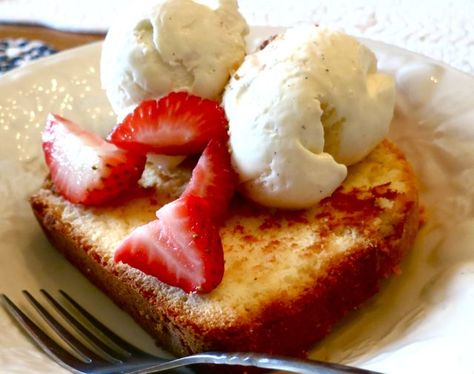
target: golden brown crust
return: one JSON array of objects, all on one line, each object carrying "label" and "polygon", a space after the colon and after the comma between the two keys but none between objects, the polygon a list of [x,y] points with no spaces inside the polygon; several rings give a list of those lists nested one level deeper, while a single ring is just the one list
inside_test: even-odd
[{"label": "golden brown crust", "polygon": [[[227,259],[226,275],[221,286],[208,296],[198,297],[184,295],[123,265],[118,265],[79,232],[75,224],[63,219],[64,204],[48,189],[44,189],[31,198],[31,204],[37,218],[53,244],[57,248],[92,281],[130,314],[167,349],[178,355],[207,350],[252,351],[298,355],[327,334],[335,323],[377,292],[381,280],[399,271],[399,263],[412,244],[418,229],[419,217],[415,177],[410,167],[398,149],[386,140],[364,161],[351,169],[349,178],[340,189],[314,209],[295,212],[277,212],[237,200],[221,232]],[[240,272],[249,270],[254,264],[246,258],[253,253],[267,256],[278,265],[278,253],[288,248],[298,252],[298,266],[303,266],[305,261],[321,268],[309,270],[307,279],[287,289],[269,290],[255,302],[250,302],[240,310],[232,307],[236,305],[226,299],[226,292],[233,289],[233,280],[239,281]],[[307,246],[278,237],[282,232],[309,228],[316,239]],[[342,238],[346,241],[354,235],[356,239],[344,248],[334,247],[334,243]],[[262,288],[265,281],[271,282],[271,274],[262,270]],[[265,247],[257,246],[265,241]],[[257,224],[251,227],[254,220]]]},{"label": "golden brown crust", "polygon": [[137,289],[136,285],[128,284],[122,280],[124,273],[118,270],[114,271],[107,271],[101,255],[93,247],[84,242],[81,238],[74,235],[74,231],[70,224],[61,220],[61,213],[42,199],[37,195],[31,198],[31,205],[36,217],[51,243],[57,249],[91,281],[127,312],[148,331],[153,334],[164,347],[177,354],[188,354],[191,350],[185,350],[186,342],[182,341],[176,328],[170,324],[165,315],[158,314],[151,303],[147,302],[146,291]]}]

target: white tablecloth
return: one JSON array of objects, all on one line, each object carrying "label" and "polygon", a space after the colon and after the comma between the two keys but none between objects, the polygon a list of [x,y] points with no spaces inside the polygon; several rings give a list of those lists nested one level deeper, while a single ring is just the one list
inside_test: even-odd
[{"label": "white tablecloth", "polygon": [[[339,0],[240,0],[239,5],[249,24],[256,25],[289,26],[303,21],[333,27],[354,35],[381,41],[414,51],[444,62],[463,71],[474,74],[474,1],[468,0],[397,0],[389,1],[369,0],[361,1]],[[90,32],[105,32],[121,8],[141,0],[0,0],[0,22],[28,22],[39,23],[67,30]]]}]

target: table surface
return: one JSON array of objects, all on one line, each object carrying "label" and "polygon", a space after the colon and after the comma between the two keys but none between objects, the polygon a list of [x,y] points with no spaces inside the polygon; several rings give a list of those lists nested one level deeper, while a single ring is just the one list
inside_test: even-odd
[{"label": "table surface", "polygon": [[57,50],[64,50],[103,39],[106,35],[102,34],[96,34],[78,33],[64,32],[37,26],[9,25],[0,25],[0,39],[7,38],[23,38],[35,40],[39,40],[47,44],[51,47]]}]

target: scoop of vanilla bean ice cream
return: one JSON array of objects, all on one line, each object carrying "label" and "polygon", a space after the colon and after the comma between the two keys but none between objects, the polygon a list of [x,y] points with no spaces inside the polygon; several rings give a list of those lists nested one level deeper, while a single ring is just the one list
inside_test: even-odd
[{"label": "scoop of vanilla bean ice cream", "polygon": [[289,30],[272,41],[263,49],[247,56],[229,83],[224,94],[223,103],[229,120],[230,142],[233,164],[239,175],[242,192],[255,201],[268,206],[293,209],[310,207],[329,195],[340,185],[347,175],[346,166],[357,162],[367,155],[386,135],[393,114],[395,93],[393,78],[377,72],[375,55],[366,47],[355,39],[342,33],[311,26],[301,26]]},{"label": "scoop of vanilla bean ice cream", "polygon": [[181,0],[156,0],[154,1],[136,2],[138,8],[129,10],[110,28],[103,45],[101,61],[101,77],[102,85],[114,110],[119,117],[123,117],[144,99],[157,98],[173,91],[183,90],[205,98],[214,99],[219,98],[232,72],[238,68],[245,55],[245,36],[248,32],[248,26],[239,12],[236,0],[203,1]]}]

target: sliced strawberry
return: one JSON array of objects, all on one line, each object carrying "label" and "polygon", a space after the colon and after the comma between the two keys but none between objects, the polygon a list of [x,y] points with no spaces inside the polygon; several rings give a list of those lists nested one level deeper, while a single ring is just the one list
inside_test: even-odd
[{"label": "sliced strawberry", "polygon": [[116,146],[105,141],[97,135],[85,130],[68,120],[57,115],[49,114],[42,136],[45,158],[56,190],[67,199],[74,203],[81,203],[87,205],[97,205],[110,201],[123,192],[135,186],[143,171],[146,159],[144,155],[137,155],[121,149]]},{"label": "sliced strawberry", "polygon": [[221,138],[227,136],[227,120],[224,112],[217,102],[205,99],[183,92],[173,92],[158,100],[150,100],[144,101],[130,114],[124,120],[121,124],[117,125],[107,139],[121,148],[142,152],[151,152],[169,155],[188,155],[201,152],[211,138]]},{"label": "sliced strawberry", "polygon": [[218,219],[222,217],[227,208],[236,188],[237,182],[237,176],[231,165],[230,155],[226,141],[212,139],[209,143],[202,154],[193,170],[191,179],[182,196],[193,195],[205,198],[209,200],[210,213],[213,218]]},{"label": "sliced strawberry", "polygon": [[158,219],[137,228],[123,241],[115,253],[115,261],[121,261],[148,274],[156,277],[165,283],[182,288],[184,291],[202,293],[209,292],[217,286],[222,279],[224,268],[223,252],[217,227],[206,212],[209,204],[206,200],[192,195],[188,195],[180,198],[162,207],[157,213]]}]

